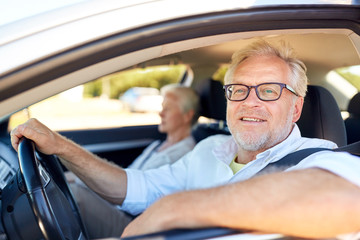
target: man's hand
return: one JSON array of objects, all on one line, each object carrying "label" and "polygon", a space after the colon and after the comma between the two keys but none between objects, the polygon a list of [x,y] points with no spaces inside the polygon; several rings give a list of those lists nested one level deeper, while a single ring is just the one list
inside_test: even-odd
[{"label": "man's hand", "polygon": [[[162,224],[163,218],[159,212],[161,212],[161,208],[155,207],[150,207],[150,208],[146,210],[146,211],[131,222],[125,229],[122,235],[122,237],[126,237],[136,235],[140,235],[155,232],[162,230],[164,230],[164,228],[160,227],[164,224]],[[157,204],[153,205],[154,206]]]},{"label": "man's hand", "polygon": [[125,171],[121,168],[93,154],[74,142],[65,138],[58,133],[51,130],[36,119],[31,119],[15,128],[11,133],[11,143],[15,150],[18,150],[19,142],[22,137],[26,137],[34,142],[38,150],[43,153],[49,155],[56,154],[64,166],[80,178],[84,183],[101,196],[107,200],[115,204],[122,204],[123,201],[126,195],[127,187],[127,177]]},{"label": "man's hand", "polygon": [[60,154],[62,145],[61,142],[64,138],[57,133],[51,130],[36,119],[29,119],[27,122],[18,126],[11,131],[11,143],[15,150],[18,151],[19,142],[22,137],[26,137],[34,142],[38,150],[45,154],[51,155],[52,154]]}]

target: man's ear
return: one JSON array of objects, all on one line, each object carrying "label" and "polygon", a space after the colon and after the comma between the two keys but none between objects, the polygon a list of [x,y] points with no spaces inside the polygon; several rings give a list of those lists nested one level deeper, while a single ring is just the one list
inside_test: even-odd
[{"label": "man's ear", "polygon": [[302,97],[297,97],[297,99],[295,103],[295,108],[293,114],[293,121],[292,119],[293,123],[294,123],[298,121],[301,115],[302,110],[304,101],[304,98]]}]

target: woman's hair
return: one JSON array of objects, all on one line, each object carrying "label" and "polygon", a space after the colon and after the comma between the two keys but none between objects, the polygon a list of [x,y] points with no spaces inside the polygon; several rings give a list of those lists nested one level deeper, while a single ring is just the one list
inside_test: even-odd
[{"label": "woman's hair", "polygon": [[280,47],[275,47],[264,40],[260,40],[252,44],[248,47],[244,49],[240,50],[236,52],[232,55],[232,59],[228,70],[225,76],[224,84],[228,84],[232,82],[235,70],[236,70],[238,65],[246,59],[250,57],[257,56],[275,56],[280,58],[288,65],[290,70],[290,74],[289,78],[291,85],[294,89],[300,96],[305,97],[307,90],[308,79],[306,73],[306,67],[304,63],[300,60],[296,58],[294,51],[288,44],[282,43]]},{"label": "woman's hair", "polygon": [[191,124],[193,126],[196,124],[199,117],[200,106],[200,102],[198,94],[196,93],[194,89],[178,84],[170,84],[161,88],[161,93],[163,96],[167,93],[171,93],[178,97],[180,104],[181,110],[182,108],[183,113],[186,113],[192,110],[194,111],[194,115],[192,119]]}]

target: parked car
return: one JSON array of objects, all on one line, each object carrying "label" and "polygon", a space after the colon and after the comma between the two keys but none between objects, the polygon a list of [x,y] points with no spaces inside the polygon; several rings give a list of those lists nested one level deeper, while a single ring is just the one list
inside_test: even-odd
[{"label": "parked car", "polygon": [[159,90],[155,88],[139,87],[135,87],[128,89],[120,98],[120,99],[123,103],[125,108],[128,109],[133,112],[160,112],[162,108],[162,104],[163,98],[160,94]]},{"label": "parked car", "polygon": [[[8,122],[12,114],[53,95],[112,73],[142,65],[150,66],[183,63],[189,68],[181,82],[201,92],[205,82],[214,77],[214,73],[222,66],[228,63],[233,52],[261,38],[275,44],[284,41],[292,45],[300,58],[307,64],[310,84],[325,87],[335,98],[336,102],[327,103],[326,107],[332,107],[346,112],[347,104],[357,90],[332,70],[360,64],[360,5],[358,1],[337,1],[333,0],[311,1],[200,1],[144,0],[122,1],[103,0],[99,1],[66,1],[63,6],[57,6],[33,4],[26,14],[19,10],[21,4],[11,9],[5,2],[0,9],[0,14],[6,21],[0,19],[0,161],[1,205],[0,239],[86,239],[86,231],[76,210],[76,202],[60,174],[62,167],[49,156],[39,156],[41,164],[28,164],[36,161],[30,143],[18,159],[9,142]],[[157,125],[135,126],[129,127],[60,131],[64,135],[98,155],[125,167],[152,141],[164,137],[157,130]],[[173,231],[158,234],[163,237],[182,239],[198,239],[231,235],[235,239],[290,239],[279,234],[257,235],[226,229],[204,229],[197,231]],[[217,133],[225,127],[223,114],[218,118],[207,109],[209,100],[202,96],[203,116],[217,119],[209,131],[209,124],[199,124],[199,128],[205,128],[208,134]],[[341,130],[344,126],[337,122],[331,129],[340,129],[340,145],[347,145]],[[316,126],[315,131],[307,129],[301,130],[310,134],[322,131]],[[224,111],[225,103],[218,105],[210,103]],[[324,133],[321,137],[336,141]],[[204,133],[199,139],[206,137]]]}]

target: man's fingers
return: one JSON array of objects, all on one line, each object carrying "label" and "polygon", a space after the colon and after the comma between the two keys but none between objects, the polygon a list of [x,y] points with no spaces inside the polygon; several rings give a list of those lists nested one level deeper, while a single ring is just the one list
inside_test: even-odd
[{"label": "man's fingers", "polygon": [[34,141],[39,142],[40,139],[34,139],[38,137],[36,130],[37,131],[36,126],[37,128],[38,122],[32,118],[25,123],[18,126],[11,131],[10,135],[11,139],[11,143],[13,147],[16,151],[18,150],[18,146],[21,138],[24,137],[25,137]]},{"label": "man's fingers", "polygon": [[18,150],[19,142],[22,136],[23,136],[20,130],[19,129],[20,126],[19,126],[15,128],[11,131],[10,135],[11,139],[11,143],[13,147],[17,152]]}]

